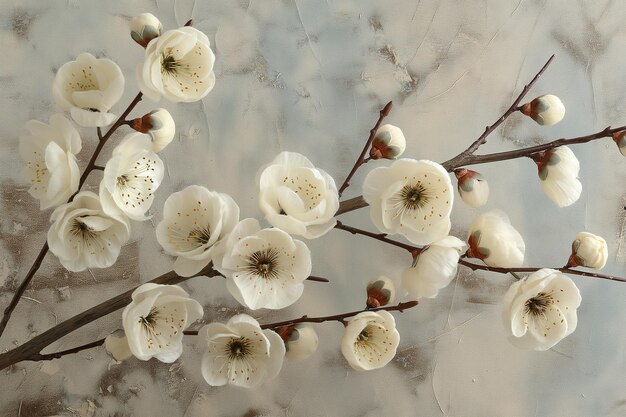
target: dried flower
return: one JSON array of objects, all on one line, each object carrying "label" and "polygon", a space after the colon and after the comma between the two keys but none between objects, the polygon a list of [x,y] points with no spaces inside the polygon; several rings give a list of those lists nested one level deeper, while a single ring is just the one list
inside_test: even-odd
[{"label": "dried flower", "polygon": [[395,319],[388,311],[372,312],[368,311],[360,313],[350,320],[345,329],[341,344],[341,352],[352,368],[358,371],[364,371],[382,368],[394,358],[401,337],[395,327]]},{"label": "dried flower", "polygon": [[147,220],[146,213],[151,206],[154,199],[154,193],[160,185],[164,175],[164,165],[160,158],[153,152],[149,139],[144,135],[137,133],[133,133],[126,136],[112,152],[112,156],[105,166],[103,178],[100,184],[100,198],[104,211],[108,214],[120,212],[134,220],[140,221]]},{"label": "dried flower", "polygon": [[194,102],[203,98],[213,89],[215,82],[215,75],[213,71],[215,56],[210,47],[210,42],[207,36],[195,28],[186,26],[178,29],[167,31],[151,41],[146,48],[144,62],[138,66],[137,73],[138,83],[143,94],[152,100],[159,101],[162,96],[173,102]]},{"label": "dried flower", "polygon": [[248,218],[238,223],[221,245],[220,251],[223,255],[220,261],[216,262],[216,269],[227,277],[227,287],[230,293],[242,304],[253,310],[261,308],[282,309],[296,302],[304,291],[304,282],[311,272],[311,257],[309,249],[303,242],[293,239],[285,232],[277,228],[262,229],[256,219]]},{"label": "dried flower", "polygon": [[582,266],[595,269],[602,269],[606,264],[608,256],[608,250],[606,241],[602,237],[586,232],[579,232],[572,244],[572,253],[567,263],[566,267],[571,267]]},{"label": "dried flower", "polygon": [[484,206],[487,202],[489,197],[489,187],[488,183],[481,174],[475,171],[467,169],[459,169],[454,171],[458,181],[458,192],[464,202],[470,206],[476,208]]},{"label": "dried flower", "polygon": [[541,186],[546,195],[559,207],[565,207],[570,205],[577,201],[580,196],[582,189],[582,185],[578,179],[578,175],[580,167],[578,160],[572,151],[566,146],[562,146],[555,148],[540,152],[532,156],[538,167],[538,171],[541,182]]},{"label": "dried flower", "polygon": [[30,133],[20,136],[19,152],[22,159],[27,163],[22,175],[30,182],[29,194],[40,200],[40,209],[44,210],[65,203],[78,189],[80,174],[75,155],[81,151],[81,139],[76,129],[64,116],[56,114],[50,117],[49,125],[35,120],[28,121],[24,127]]},{"label": "dried flower", "polygon": [[140,45],[145,48],[151,40],[161,35],[162,29],[162,24],[155,16],[150,13],[142,13],[133,18],[130,23],[130,33],[132,38]]},{"label": "dried flower", "polygon": [[316,167],[303,155],[293,152],[281,152],[271,163],[261,168],[256,178],[259,185],[259,202],[261,210],[270,224],[291,234],[300,235],[308,239],[318,238],[326,233],[335,226],[336,222],[334,215],[339,206],[338,195],[336,185],[332,177],[324,171]]},{"label": "dried flower", "polygon": [[385,276],[379,276],[378,278],[369,282],[367,286],[367,299],[366,304],[370,309],[387,305],[393,301],[395,297],[395,286],[389,278]]},{"label": "dried flower", "polygon": [[163,362],[170,363],[178,359],[182,353],[183,330],[190,324],[204,316],[202,306],[195,300],[189,297],[188,293],[180,287],[175,285],[164,285],[147,283],[138,287],[132,294],[132,301],[124,310],[122,314],[123,325],[130,349],[133,355],[141,360],[148,360],[153,357]]},{"label": "dried flower", "polygon": [[207,350],[202,359],[201,369],[203,377],[209,385],[218,386],[229,384],[248,388],[256,386],[265,380],[271,379],[277,376],[281,368],[285,354],[285,344],[279,335],[271,330],[262,330],[257,321],[245,314],[233,316],[226,324],[212,323],[203,327],[198,334],[207,342]]},{"label": "dried flower", "polygon": [[413,266],[405,270],[402,274],[402,286],[411,296],[419,299],[423,297],[430,298],[435,298],[439,290],[446,287],[456,276],[459,258],[465,247],[465,243],[452,235],[447,237],[431,244],[422,250],[416,259]]},{"label": "dried flower", "polygon": [[406,148],[406,141],[403,133],[400,128],[389,124],[385,124],[378,129],[374,138],[370,152],[370,157],[373,159],[379,159],[383,158],[390,159],[395,159],[402,155]]},{"label": "dried flower", "polygon": [[521,266],[524,260],[525,244],[522,237],[519,233],[510,223],[508,216],[503,212],[499,210],[493,210],[477,217],[470,227],[468,242],[470,246],[466,253],[468,257],[481,259],[486,265],[494,267],[513,268]]},{"label": "dried flower", "polygon": [[73,61],[68,62],[61,66],[57,72],[53,85],[53,93],[56,103],[65,111],[69,112],[76,123],[88,127],[110,125],[117,117],[109,111],[122,96],[124,89],[124,78],[119,66],[109,59],[98,59],[88,53],[82,53]]},{"label": "dried flower", "polygon": [[408,159],[400,159],[392,163],[390,167],[383,167],[375,168],[366,176],[363,187],[363,197],[370,206],[370,217],[375,226],[382,232],[392,234],[398,233],[404,236],[413,243],[420,245],[427,245],[446,236],[451,228],[450,217],[453,200],[453,191],[450,177],[444,168],[439,164],[425,160],[419,161]]},{"label": "dried flower", "polygon": [[110,215],[105,213],[97,195],[92,192],[82,191],[75,196],[72,202],[60,206],[55,209],[51,216],[52,225],[47,233],[47,239],[51,252],[56,255],[63,266],[70,271],[79,272],[89,268],[105,268],[114,264],[120,252],[122,245],[126,243],[130,235],[130,224],[124,215]]},{"label": "dried flower", "polygon": [[542,95],[523,105],[521,109],[522,113],[530,117],[541,125],[550,126],[555,124],[562,120],[565,114],[565,108],[559,97],[552,95]]},{"label": "dried flower", "polygon": [[543,351],[552,347],[575,330],[577,326],[577,315],[576,310],[581,302],[581,297],[578,289],[570,278],[555,270],[544,268],[512,284],[505,295],[503,317],[505,326],[510,333],[510,340],[516,345],[522,348]]},{"label": "dried flower", "polygon": [[181,191],[171,194],[166,201],[163,210],[163,219],[157,226],[156,230],[157,240],[168,254],[177,256],[174,266],[174,271],[181,276],[191,276],[199,272],[214,259],[217,253],[215,249],[217,243],[231,232],[239,220],[239,208],[235,202],[229,195],[210,191],[201,186],[191,185]]}]

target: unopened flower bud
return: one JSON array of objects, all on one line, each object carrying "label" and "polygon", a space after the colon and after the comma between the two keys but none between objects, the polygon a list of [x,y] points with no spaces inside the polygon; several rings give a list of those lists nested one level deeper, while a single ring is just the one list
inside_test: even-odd
[{"label": "unopened flower bud", "polygon": [[124,330],[119,329],[109,335],[105,339],[104,345],[106,350],[115,360],[119,361],[123,361],[131,357],[132,355]]},{"label": "unopened flower bud", "polygon": [[383,158],[388,159],[395,159],[401,155],[406,149],[406,141],[403,133],[400,128],[389,124],[385,124],[379,128],[374,138],[370,152],[370,157],[373,159],[379,159]]},{"label": "unopened flower bud", "polygon": [[562,120],[565,114],[565,108],[559,97],[552,95],[542,95],[523,105],[521,109],[522,113],[530,117],[540,125],[550,126],[555,124]]},{"label": "unopened flower bud", "polygon": [[175,133],[175,124],[173,119],[169,112],[166,109],[160,108],[150,112],[139,118],[134,119],[130,123],[132,128],[139,132],[149,134],[152,139],[152,148],[154,152],[159,152],[163,149],[173,140]]},{"label": "unopened flower bud", "polygon": [[559,207],[565,207],[571,205],[579,199],[582,191],[582,185],[578,178],[580,167],[579,161],[569,147],[565,146],[561,146],[556,148],[542,151],[530,156],[537,163],[541,187],[548,197]]},{"label": "unopened flower bud", "polygon": [[602,237],[586,232],[579,232],[572,244],[572,253],[567,263],[566,267],[570,267],[581,266],[596,269],[601,269],[605,266],[608,256],[608,251],[606,242]]},{"label": "unopened flower bud", "polygon": [[395,296],[395,287],[392,281],[387,277],[381,276],[367,284],[367,307],[374,308],[384,306],[392,302]]},{"label": "unopened flower bud", "polygon": [[617,132],[612,135],[613,139],[617,145],[620,151],[623,156],[626,156],[626,130],[622,130],[624,131]]},{"label": "unopened flower bud", "polygon": [[285,344],[286,352],[285,357],[291,361],[297,362],[305,359],[312,355],[317,349],[319,342],[318,336],[313,327],[307,324],[298,324],[296,325],[286,326],[278,328],[276,331],[283,340]]},{"label": "unopened flower bud", "polygon": [[142,13],[132,19],[130,23],[131,37],[140,45],[145,48],[151,40],[161,35],[162,29],[162,24],[155,16],[150,13]]},{"label": "unopened flower bud", "polygon": [[454,171],[458,181],[458,191],[463,201],[470,206],[475,208],[482,207],[488,201],[489,195],[489,187],[488,183],[481,174],[472,170],[464,169],[459,169]]}]

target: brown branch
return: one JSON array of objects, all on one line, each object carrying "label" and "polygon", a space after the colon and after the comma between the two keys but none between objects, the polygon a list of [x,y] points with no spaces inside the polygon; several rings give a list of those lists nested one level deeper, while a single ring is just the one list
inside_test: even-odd
[{"label": "brown branch", "polygon": [[65,355],[77,353],[84,350],[90,349],[94,347],[101,346],[105,341],[105,337],[96,341],[89,343],[73,348],[57,352],[46,354],[37,354],[32,356],[26,360],[38,361],[42,361],[56,359],[60,358]]},{"label": "brown branch", "polygon": [[[532,273],[544,268],[545,267],[530,267],[508,268],[491,267],[483,264],[477,264],[463,260],[459,260],[459,264],[466,266],[473,270],[481,270],[505,274],[510,273]],[[568,274],[590,277],[620,282],[626,282],[626,279],[620,277],[602,274],[563,267],[558,268],[549,268]]]},{"label": "brown branch", "polygon": [[[351,312],[328,316],[314,317],[309,317],[305,315],[299,318],[278,322],[260,325],[262,329],[273,329],[281,327],[288,326],[300,323],[320,323],[330,321],[338,321],[345,324],[345,319],[355,316],[360,313],[367,311],[373,311],[373,312],[382,310],[391,311],[398,311],[403,312],[403,311],[414,307],[418,305],[418,301],[407,301],[394,306],[383,306],[375,308],[368,308]],[[184,335],[197,335],[199,331],[195,330],[184,331]]]},{"label": "brown branch", "polygon": [[[22,345],[6,353],[0,354],[0,370],[18,362],[26,360],[37,360],[43,349],[65,336],[78,329],[98,319],[124,307],[131,302],[131,296],[136,287],[119,295],[101,303],[69,319],[68,319],[35,337]],[[175,285],[190,279],[194,277],[181,277],[171,271],[156,278],[150,281],[151,283]],[[195,276],[205,276],[209,277],[218,276],[218,272],[212,269],[210,264],[201,271]]]},{"label": "brown branch", "polygon": [[341,197],[344,190],[349,186],[349,182],[360,166],[365,163],[365,159],[367,151],[371,145],[378,130],[381,124],[385,117],[389,114],[391,110],[393,105],[392,100],[385,105],[385,107],[379,112],[379,118],[374,127],[370,130],[370,134],[368,139],[359,157],[340,188],[338,192],[339,197]]},{"label": "brown branch", "polygon": [[443,163],[444,168],[450,172],[462,166],[483,164],[488,163],[526,157],[528,157],[538,152],[555,148],[561,146],[587,143],[589,142],[607,137],[612,137],[613,134],[626,130],[626,126],[621,126],[614,129],[609,126],[601,131],[591,134],[583,136],[571,138],[562,138],[543,144],[516,150],[482,155],[469,155],[463,161],[457,162],[453,159]]},{"label": "brown branch", "polygon": [[[43,260],[49,249],[47,241],[41,249],[36,259],[28,272],[18,287],[9,304],[4,311],[2,319],[0,322],[0,337],[3,333],[13,312],[27,288],[30,282],[40,267]],[[86,181],[88,176],[95,166],[96,160],[107,141],[116,129],[124,122],[126,117],[133,109],[142,98],[142,93],[140,92],[129,105],[122,115],[116,121],[103,137],[98,129],[99,142],[87,166],[80,179],[78,189],[68,200],[69,203],[80,190]]]},{"label": "brown branch", "polygon": [[520,109],[519,105],[521,101],[529,91],[551,63],[555,56],[553,54],[540,70],[528,84],[524,88],[516,99],[500,118],[491,125],[486,127],[482,135],[477,139],[466,149],[458,155],[442,164],[445,168],[448,165],[454,165],[458,166],[465,165],[464,160],[468,157],[476,152],[480,146],[486,143],[487,137],[496,129],[512,114]]},{"label": "brown branch", "polygon": [[386,234],[380,233],[374,233],[370,232],[343,224],[339,220],[335,226],[336,229],[346,231],[352,234],[358,234],[366,236],[394,246],[399,247],[408,251],[412,253],[418,253],[422,250],[411,245],[406,244],[390,239],[386,238]]}]

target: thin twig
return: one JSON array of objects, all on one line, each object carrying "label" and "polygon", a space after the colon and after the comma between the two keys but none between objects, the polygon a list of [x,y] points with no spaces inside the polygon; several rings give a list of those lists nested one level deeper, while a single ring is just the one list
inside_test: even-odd
[{"label": "thin twig", "polygon": [[500,118],[495,121],[492,125],[486,127],[484,132],[466,149],[458,155],[442,164],[445,168],[447,164],[449,165],[455,165],[459,166],[464,164],[463,161],[469,156],[474,154],[479,147],[485,143],[489,134],[490,134],[496,129],[512,114],[520,109],[519,105],[521,101],[548,67],[556,55],[552,55],[540,70],[528,84],[524,88],[516,99]]},{"label": "thin twig", "polygon": [[[39,268],[49,249],[47,241],[41,249],[33,264],[25,277],[18,287],[9,304],[4,311],[2,319],[0,322],[0,336],[3,334],[9,320],[21,297],[26,290],[30,282]],[[83,186],[89,174],[94,168],[97,159],[106,142],[120,125],[124,122],[126,117],[142,99],[142,94],[140,91],[122,114],[111,127],[103,137],[101,137],[95,150],[87,166],[80,179],[78,189],[68,200],[69,203]]]},{"label": "thin twig", "polygon": [[406,244],[393,240],[386,238],[386,235],[381,233],[374,233],[346,225],[339,221],[337,221],[335,228],[339,230],[343,230],[348,232],[352,234],[358,234],[366,236],[394,246],[399,247],[408,251],[412,253],[418,253],[422,250],[411,245]]},{"label": "thin twig", "polygon": [[366,154],[373,141],[376,134],[381,124],[385,117],[389,114],[391,110],[393,105],[392,101],[389,101],[382,110],[380,110],[379,118],[374,127],[370,130],[370,134],[368,139],[359,157],[340,188],[338,192],[339,197],[341,197],[344,190],[349,186],[349,182],[358,169],[365,161]]},{"label": "thin twig", "polygon": [[[338,321],[344,323],[346,318],[349,318],[355,316],[360,313],[367,311],[373,312],[382,310],[389,311],[398,311],[403,312],[403,311],[414,307],[418,305],[418,301],[409,301],[400,303],[394,306],[383,306],[375,308],[369,308],[335,315],[316,317],[310,317],[306,315],[299,318],[278,322],[260,325],[262,329],[276,329],[276,328],[288,326],[300,323],[320,323],[330,321]],[[199,331],[195,330],[184,331],[184,335],[197,335]]]},{"label": "thin twig", "polygon": [[104,171],[106,167],[98,165],[94,165],[92,168],[93,170],[97,170]]},{"label": "thin twig", "polygon": [[442,164],[445,169],[449,172],[462,166],[475,165],[526,157],[528,157],[536,153],[562,146],[587,143],[596,140],[602,139],[606,137],[612,137],[613,134],[626,130],[626,125],[615,128],[608,127],[598,132],[588,135],[571,138],[562,138],[543,144],[516,150],[482,155],[470,155],[460,162],[453,159]]}]

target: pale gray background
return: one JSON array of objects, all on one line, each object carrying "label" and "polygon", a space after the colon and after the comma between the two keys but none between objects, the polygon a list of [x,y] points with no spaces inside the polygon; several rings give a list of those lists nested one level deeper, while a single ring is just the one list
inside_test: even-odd
[{"label": "pale gray background", "polygon": [[[118,115],[136,93],[135,67],[144,53],[127,35],[130,17],[149,10],[170,29],[194,18],[194,26],[208,34],[217,57],[215,89],[199,103],[176,105],[164,102],[177,121],[177,138],[162,154],[169,169],[153,206],[154,222],[133,223],[133,236],[116,267],[77,274],[66,273],[53,256],[48,256],[0,341],[0,349],[8,349],[88,307],[171,269],[172,259],[162,253],[153,233],[164,201],[171,192],[194,183],[233,195],[245,216],[261,217],[256,203],[255,172],[282,150],[302,152],[341,183],[385,102],[396,102],[388,121],[402,128],[408,140],[407,156],[442,161],[457,154],[498,117],[553,52],[557,58],[529,96],[549,93],[561,96],[568,110],[564,121],[555,127],[542,128],[516,114],[494,134],[480,151],[500,151],[625,124],[626,72],[626,3],[620,1],[454,0],[393,1],[191,1],[0,1],[0,284],[2,309],[44,241],[50,212],[40,213],[19,174],[18,139],[23,123],[33,118],[45,121],[57,110],[50,91],[56,69],[83,51],[115,60],[126,75],[127,92],[114,110]],[[348,368],[338,349],[343,328],[335,322],[317,325],[321,345],[314,357],[300,364],[286,364],[278,378],[254,390],[208,387],[198,371],[201,345],[191,337],[180,360],[172,365],[131,359],[118,366],[99,348],[49,363],[22,363],[0,374],[0,415],[5,416],[292,416],[622,416],[626,415],[625,358],[626,284],[575,277],[583,297],[577,331],[550,351],[540,353],[519,351],[506,340],[498,303],[513,278],[464,270],[439,297],[397,317],[402,340],[396,359],[383,370],[360,374]],[[624,247],[626,160],[609,139],[573,148],[581,162],[582,197],[574,206],[560,210],[541,192],[533,162],[524,159],[478,167],[491,183],[492,197],[484,210],[473,210],[457,199],[453,213],[453,233],[462,238],[474,216],[493,207],[506,211],[527,242],[527,266],[560,266],[566,261],[574,234],[585,229],[605,237],[609,245],[608,273],[626,275]],[[387,274],[399,284],[399,274],[411,261],[403,251],[337,230],[309,243],[313,253],[314,274],[331,278],[332,284],[307,283],[303,299],[286,311],[254,313],[263,322],[299,316],[337,313],[362,307],[364,284],[378,274]],[[205,321],[223,320],[242,310],[228,294],[222,280],[193,279],[183,286],[206,306]],[[100,337],[121,326],[119,311],[53,345],[62,350]],[[346,223],[372,229],[366,209],[342,217]],[[94,130],[83,129],[82,167],[95,144]],[[356,176],[345,197],[357,196],[365,172],[382,163],[371,163]],[[70,286],[71,299],[62,299],[58,288]],[[158,106],[145,100],[135,115]],[[94,190],[101,173],[95,171],[87,188]]]}]

